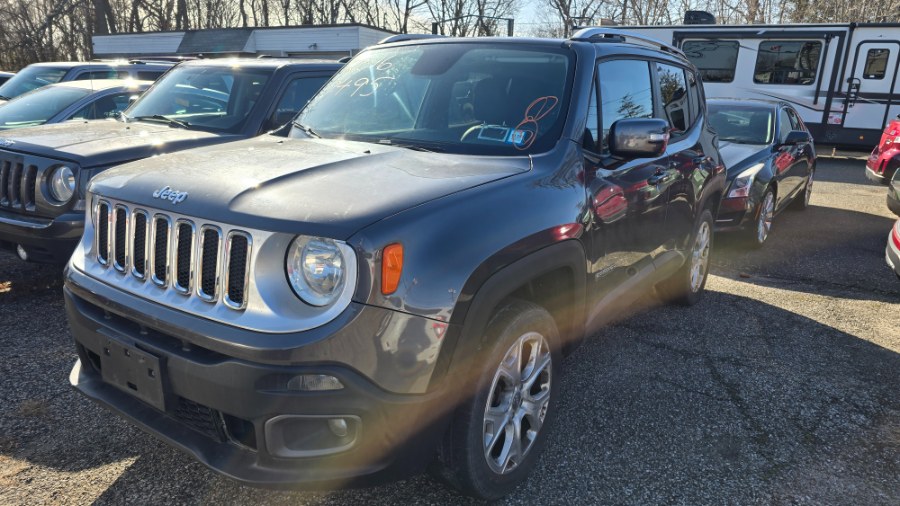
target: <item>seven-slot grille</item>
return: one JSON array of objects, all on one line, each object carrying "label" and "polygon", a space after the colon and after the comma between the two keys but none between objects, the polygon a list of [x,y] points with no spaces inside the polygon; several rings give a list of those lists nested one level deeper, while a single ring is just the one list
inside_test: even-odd
[{"label": "seven-slot grille", "polygon": [[36,165],[25,165],[21,162],[5,160],[0,162],[0,207],[12,208],[22,210],[33,211],[35,207],[35,191],[38,169]]},{"label": "seven-slot grille", "polygon": [[232,309],[245,309],[252,239],[249,233],[237,230],[230,231],[226,234],[217,226],[210,224],[198,224],[186,218],[175,219],[163,213],[152,213],[143,209],[131,209],[123,204],[113,204],[99,198],[94,205],[95,221],[94,236],[97,262],[105,266],[112,265],[116,270],[142,280],[150,280],[157,285],[213,303],[219,300]]}]

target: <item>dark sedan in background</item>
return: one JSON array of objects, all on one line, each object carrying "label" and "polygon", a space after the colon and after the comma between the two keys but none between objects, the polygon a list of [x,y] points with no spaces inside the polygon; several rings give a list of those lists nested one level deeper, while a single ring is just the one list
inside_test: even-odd
[{"label": "dark sedan in background", "polygon": [[807,207],[812,189],[816,158],[813,140],[797,112],[788,103],[753,100],[720,99],[708,101],[710,123],[719,135],[719,148],[727,168],[728,188],[722,201],[716,223],[717,231],[741,231],[751,245],[760,246],[767,240],[775,216],[791,204],[800,209]]},{"label": "dark sedan in background", "polygon": [[6,130],[48,124],[52,124],[70,120],[89,120],[115,118],[152,85],[152,81],[141,81],[111,79],[96,81],[73,81],[49,85],[24,94],[6,103],[0,110],[0,130]]}]

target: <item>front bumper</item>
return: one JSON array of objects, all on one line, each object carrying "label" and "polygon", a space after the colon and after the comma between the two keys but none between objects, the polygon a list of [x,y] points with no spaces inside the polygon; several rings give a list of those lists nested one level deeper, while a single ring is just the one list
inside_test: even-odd
[{"label": "front bumper", "polygon": [[[161,306],[156,314],[138,313],[117,301],[128,297],[105,298],[77,283],[81,275],[69,269],[66,276],[66,307],[79,358],[70,375],[70,382],[77,390],[169,444],[184,451],[218,473],[251,485],[272,488],[352,486],[400,478],[419,471],[432,459],[452,404],[440,390],[422,394],[390,393],[366,375],[378,368],[372,363],[368,372],[362,363],[392,360],[372,350],[354,349],[355,338],[364,331],[373,338],[379,327],[370,325],[391,311],[355,304],[336,321],[326,325],[327,341],[346,341],[346,364],[311,356],[303,359],[272,363],[280,357],[299,357],[299,350],[243,347],[201,346],[195,332],[216,325],[193,317],[197,328],[176,330],[171,324],[187,316]],[[111,342],[121,343],[159,360],[159,379],[164,400],[156,406],[103,379],[104,355]],[[345,388],[331,391],[298,391],[290,388],[287,380],[301,374],[323,374],[337,377]],[[350,422],[349,436],[342,438],[327,432],[327,421],[340,418]],[[256,334],[257,343],[264,343],[270,335]]]},{"label": "front bumper", "polygon": [[10,248],[20,244],[26,251],[30,260],[48,263],[65,263],[71,256],[82,235],[84,227],[84,211],[68,213],[51,219],[47,218],[28,216],[14,213],[4,210],[0,210],[0,244]]},{"label": "front bumper", "polygon": [[723,198],[718,211],[715,222],[715,232],[728,232],[742,230],[750,223],[754,222],[756,217],[756,208],[755,199],[748,197],[740,198]]},{"label": "front bumper", "polygon": [[865,172],[867,179],[875,183],[881,184],[885,184],[885,177],[880,173],[875,172],[874,170],[867,165]]}]

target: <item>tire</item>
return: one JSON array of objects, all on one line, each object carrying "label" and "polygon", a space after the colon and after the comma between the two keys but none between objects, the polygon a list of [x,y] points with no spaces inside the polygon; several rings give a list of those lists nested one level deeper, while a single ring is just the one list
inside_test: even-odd
[{"label": "tire", "polygon": [[767,187],[756,210],[756,216],[752,226],[747,228],[744,232],[744,236],[747,243],[754,248],[759,248],[763,246],[770,234],[774,219],[775,197],[773,190]]},{"label": "tire", "polygon": [[812,170],[809,175],[802,194],[797,196],[791,204],[791,208],[795,210],[803,210],[808,209],[813,186],[815,170]]},{"label": "tire", "polygon": [[[437,467],[432,469],[443,480],[464,494],[481,499],[494,500],[509,494],[528,477],[541,454],[554,419],[559,393],[561,360],[558,331],[551,315],[540,306],[520,300],[511,300],[495,313],[489,324],[480,357],[470,372],[475,380],[474,394],[465,396],[454,414],[442,445]],[[531,359],[523,367],[516,361],[525,355]],[[532,388],[520,388],[528,379]],[[536,434],[529,434],[528,430],[538,426]],[[521,451],[516,458],[516,447]],[[543,365],[539,369],[533,363]]]},{"label": "tire", "polygon": [[705,287],[709,270],[709,254],[712,248],[713,240],[713,217],[710,209],[705,209],[698,218],[689,242],[690,246],[685,264],[671,276],[657,285],[657,292],[662,299],[669,303],[690,306],[699,302]]}]

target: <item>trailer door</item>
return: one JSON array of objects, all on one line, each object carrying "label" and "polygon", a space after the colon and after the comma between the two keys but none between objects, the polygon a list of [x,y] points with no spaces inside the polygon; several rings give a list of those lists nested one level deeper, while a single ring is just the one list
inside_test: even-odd
[{"label": "trailer door", "polygon": [[876,129],[880,131],[889,119],[900,113],[900,100],[898,100],[897,65],[900,54],[900,41],[864,41],[857,45],[851,75],[844,87],[847,91],[846,115],[843,122],[844,128]]}]

